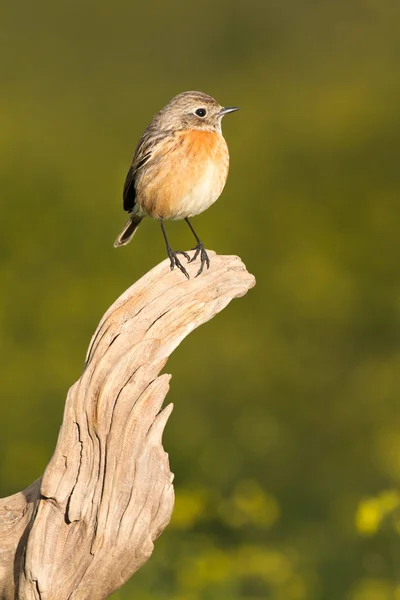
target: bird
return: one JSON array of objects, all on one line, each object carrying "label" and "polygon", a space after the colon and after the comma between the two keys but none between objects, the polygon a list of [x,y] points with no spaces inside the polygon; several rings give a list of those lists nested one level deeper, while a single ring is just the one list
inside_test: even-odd
[{"label": "bird", "polygon": [[[159,220],[172,270],[176,267],[189,279],[189,274],[177,256],[183,255],[188,262],[194,262],[200,254],[200,267],[195,277],[202,273],[205,265],[209,269],[210,261],[203,243],[195,231],[189,219],[208,209],[219,197],[225,185],[229,167],[229,153],[227,144],[222,134],[221,120],[226,115],[240,109],[235,106],[222,107],[211,95],[196,91],[187,91],[177,95],[157,113],[144,131],[135,150],[132,162],[127,174],[123,190],[123,207],[130,217],[114,243],[114,247],[120,247],[130,242],[143,218],[148,217]],[[196,242],[192,258],[187,252],[171,249],[164,224],[165,220],[185,220],[195,238]]]}]

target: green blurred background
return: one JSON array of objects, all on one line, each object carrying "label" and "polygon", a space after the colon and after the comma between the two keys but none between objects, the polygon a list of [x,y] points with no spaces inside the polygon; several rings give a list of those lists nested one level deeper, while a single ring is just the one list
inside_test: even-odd
[{"label": "green blurred background", "polygon": [[[170,360],[166,371],[174,373],[169,397],[176,405],[164,438],[175,478],[177,498],[173,521],[157,542],[152,558],[114,598],[142,600],[400,600],[400,348],[400,213],[399,198],[400,102],[400,5],[398,0],[304,0],[168,2],[23,1],[2,3],[0,28],[1,342],[0,379],[3,399],[0,427],[0,493],[4,496],[24,488],[41,474],[54,448],[68,387],[80,376],[89,339],[104,311],[126,288],[166,255],[161,234],[154,221],[144,222],[132,245],[117,251],[111,246],[125,219],[121,204],[121,189],[137,140],[153,114],[178,92],[195,88],[215,96],[222,105],[239,105],[242,111],[223,120],[231,154],[231,172],[219,203],[193,222],[207,246],[222,254],[239,254],[257,278],[256,288],[186,340]],[[192,238],[186,224],[172,223],[168,228],[174,247],[192,247]]]}]

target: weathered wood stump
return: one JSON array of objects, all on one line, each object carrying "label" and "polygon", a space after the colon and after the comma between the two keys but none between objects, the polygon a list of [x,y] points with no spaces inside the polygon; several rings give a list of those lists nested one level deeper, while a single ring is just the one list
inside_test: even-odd
[{"label": "weathered wood stump", "polygon": [[[104,315],[90,343],[83,374],[68,392],[63,421],[55,451],[42,477],[23,491],[0,501],[0,596],[2,600],[102,600],[122,585],[151,555],[154,541],[166,527],[172,514],[174,494],[168,456],[162,448],[162,434],[173,405],[160,409],[169,388],[169,375],[159,375],[170,354],[191,331],[217,314],[234,298],[244,295],[255,283],[238,257],[218,256],[210,252],[211,268],[199,277],[188,280],[178,271],[170,272],[168,260],[162,262],[127,290]],[[196,273],[198,266],[191,264],[187,267],[192,278]]]}]

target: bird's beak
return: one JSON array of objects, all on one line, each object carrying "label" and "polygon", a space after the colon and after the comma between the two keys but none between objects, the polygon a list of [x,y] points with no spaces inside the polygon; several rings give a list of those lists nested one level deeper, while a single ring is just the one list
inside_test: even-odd
[{"label": "bird's beak", "polygon": [[239,110],[239,107],[235,107],[233,106],[231,107],[224,107],[219,111],[218,116],[224,117],[223,116],[225,115],[236,111]]}]

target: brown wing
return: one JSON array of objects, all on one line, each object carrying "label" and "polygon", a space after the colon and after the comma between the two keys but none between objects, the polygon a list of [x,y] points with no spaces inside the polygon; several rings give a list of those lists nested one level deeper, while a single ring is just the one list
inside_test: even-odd
[{"label": "brown wing", "polygon": [[132,211],[136,202],[136,192],[135,185],[137,173],[150,159],[155,162],[159,161],[165,152],[165,140],[174,139],[175,131],[161,131],[154,129],[153,122],[145,131],[136,149],[134,157],[126,178],[123,194],[123,203],[124,209],[128,212]]},{"label": "brown wing", "polygon": [[151,156],[151,152],[147,152],[138,162],[134,160],[127,174],[124,186],[123,195],[123,206],[125,211],[130,212],[133,210],[136,200],[136,194],[135,183],[136,175],[139,169],[148,161]]}]

